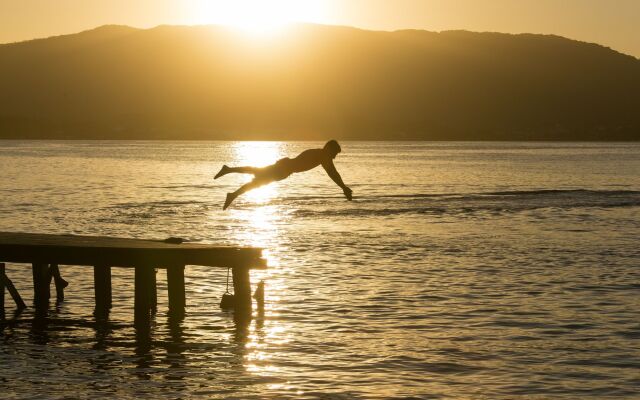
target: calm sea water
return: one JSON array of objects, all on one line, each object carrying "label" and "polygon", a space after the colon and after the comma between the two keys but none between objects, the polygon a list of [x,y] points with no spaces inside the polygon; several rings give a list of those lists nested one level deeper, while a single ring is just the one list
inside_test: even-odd
[{"label": "calm sea water", "polygon": [[[0,330],[0,390],[2,398],[94,398],[102,396],[165,398],[516,398],[631,398],[640,396],[640,144],[514,143],[345,142],[335,164],[355,194],[351,203],[321,170],[305,173],[245,195],[224,213],[221,209],[225,194],[249,178],[240,175],[211,180],[223,163],[264,165],[322,143],[244,142],[52,142],[0,141],[0,231],[88,234],[160,239],[174,235],[196,242],[263,246],[271,269],[253,272],[252,281],[266,280],[266,310],[247,326],[239,326],[217,306],[225,285],[225,270],[187,267],[188,315],[180,324],[167,321],[166,278],[159,272],[159,308],[149,335],[141,335],[133,326],[133,276],[130,270],[114,269],[114,306],[108,323],[96,323],[93,317],[93,276],[90,268],[65,266],[60,269],[70,283],[64,303],[52,306],[47,319],[34,319],[31,307]],[[7,271],[28,303],[32,303],[30,266],[8,264]]]}]

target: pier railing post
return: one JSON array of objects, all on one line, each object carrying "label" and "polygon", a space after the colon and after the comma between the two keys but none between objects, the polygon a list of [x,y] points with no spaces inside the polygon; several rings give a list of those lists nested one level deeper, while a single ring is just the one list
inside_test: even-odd
[{"label": "pier railing post", "polygon": [[98,265],[94,267],[94,282],[95,304],[95,311],[96,315],[103,315],[107,314],[112,304],[111,266]]},{"label": "pier railing post", "polygon": [[169,311],[171,315],[177,318],[184,316],[186,304],[185,285],[184,272],[185,266],[169,266],[166,268],[167,272],[167,279],[169,303]]},{"label": "pier railing post", "polygon": [[249,317],[250,319],[252,312],[252,303],[250,277],[250,269],[246,266],[236,266],[232,268],[234,292],[235,308],[234,306],[236,316],[244,318]]}]

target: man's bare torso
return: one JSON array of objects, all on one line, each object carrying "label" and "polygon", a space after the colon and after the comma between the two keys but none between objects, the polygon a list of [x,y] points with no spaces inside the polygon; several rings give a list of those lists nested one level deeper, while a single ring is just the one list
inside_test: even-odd
[{"label": "man's bare torso", "polygon": [[308,149],[299,154],[298,156],[292,159],[288,163],[288,168],[290,168],[292,172],[296,173],[310,170],[320,165],[324,165],[328,163],[332,163],[331,157],[327,153],[324,149]]}]

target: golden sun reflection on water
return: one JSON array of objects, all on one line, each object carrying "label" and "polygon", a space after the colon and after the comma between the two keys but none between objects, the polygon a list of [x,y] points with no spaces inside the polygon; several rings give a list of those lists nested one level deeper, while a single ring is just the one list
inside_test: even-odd
[{"label": "golden sun reflection on water", "polygon": [[[283,150],[283,143],[279,142],[255,141],[249,142],[236,142],[233,147],[234,161],[236,166],[242,166],[263,167],[274,163],[279,159],[284,157]],[[269,184],[246,193],[243,197],[252,202],[262,204],[267,202],[278,195],[277,184]],[[252,179],[252,175],[246,175],[247,182]]]},{"label": "golden sun reflection on water", "polygon": [[[283,221],[283,211],[275,205],[266,205],[267,202],[279,194],[277,184],[270,184],[244,194],[243,197],[255,205],[255,207],[230,210],[233,218],[242,222],[246,229],[239,234],[239,241],[253,247],[260,247],[264,249],[263,255],[272,269],[279,266],[278,260],[271,254],[279,232],[279,226]],[[251,142],[236,142],[233,147],[234,159],[234,166],[248,166],[263,167],[274,163],[279,159],[285,156],[284,151],[284,146],[282,142],[266,142],[255,141]],[[251,175],[247,175],[246,181],[253,179]]]},{"label": "golden sun reflection on water", "polygon": [[[279,371],[270,361],[269,346],[281,345],[292,340],[286,324],[278,320],[278,303],[281,297],[286,294],[287,289],[279,259],[277,255],[281,249],[277,249],[281,227],[288,215],[277,205],[268,204],[270,200],[279,195],[277,184],[270,184],[246,193],[243,197],[251,206],[231,209],[232,218],[240,222],[244,228],[237,235],[238,241],[250,246],[263,248],[263,256],[267,261],[269,268],[264,271],[253,270],[252,275],[252,286],[255,290],[260,279],[266,281],[265,299],[265,310],[254,313],[254,320],[249,329],[246,344],[245,367],[247,371],[259,375],[274,375]],[[283,142],[238,142],[233,145],[234,166],[246,166],[263,167],[274,163],[279,159],[286,156]],[[246,175],[246,182],[252,179],[252,175]]]},{"label": "golden sun reflection on water", "polygon": [[253,247],[259,247],[263,248],[263,255],[269,262],[270,248],[274,243],[279,231],[279,224],[281,221],[281,216],[279,212],[279,208],[275,206],[260,206],[246,210],[238,210],[234,212],[234,217],[244,221],[248,228],[239,236],[243,243]]}]

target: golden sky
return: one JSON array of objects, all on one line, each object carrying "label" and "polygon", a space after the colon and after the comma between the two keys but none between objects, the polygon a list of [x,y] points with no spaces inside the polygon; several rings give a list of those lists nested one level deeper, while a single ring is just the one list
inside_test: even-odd
[{"label": "golden sky", "polygon": [[5,43],[80,31],[106,24],[123,24],[146,29],[161,24],[189,25],[194,24],[227,24],[261,34],[293,22],[310,22],[361,27],[366,29],[391,30],[411,28],[435,31],[455,29],[478,31],[549,33],[584,41],[599,43],[640,58],[640,0],[271,0],[241,0],[229,1],[207,0],[0,0],[0,43]]}]

